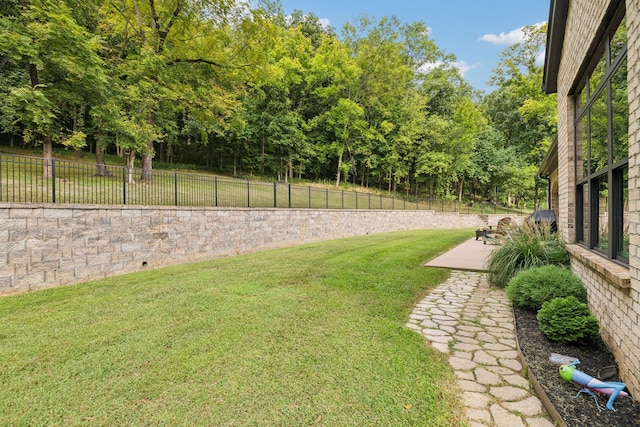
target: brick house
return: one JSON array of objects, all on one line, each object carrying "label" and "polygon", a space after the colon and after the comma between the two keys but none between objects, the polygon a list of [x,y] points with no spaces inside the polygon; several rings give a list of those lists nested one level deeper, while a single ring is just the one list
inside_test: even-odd
[{"label": "brick house", "polygon": [[558,116],[558,135],[541,166],[541,174],[549,179],[550,206],[557,214],[559,230],[568,243],[572,269],[586,284],[591,311],[600,320],[602,337],[616,357],[621,377],[635,396],[640,396],[640,0],[551,0],[543,82],[543,91],[557,94]]}]

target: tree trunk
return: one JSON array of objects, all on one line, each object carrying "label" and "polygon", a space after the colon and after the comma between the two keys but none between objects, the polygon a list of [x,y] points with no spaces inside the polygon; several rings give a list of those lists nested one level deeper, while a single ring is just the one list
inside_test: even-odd
[{"label": "tree trunk", "polygon": [[158,157],[158,159],[160,162],[164,162],[165,160],[165,143],[161,141],[159,144]]},{"label": "tree trunk", "polygon": [[108,176],[113,176],[107,168],[105,164],[103,151],[99,148],[96,151],[96,164],[97,168],[96,173],[97,176],[107,177]]},{"label": "tree trunk", "polygon": [[260,174],[263,175],[264,175],[265,152],[265,143],[264,138],[261,138],[261,144],[260,163]]},{"label": "tree trunk", "polygon": [[[43,178],[48,179],[52,177],[53,173],[52,169],[53,165],[52,147],[52,138],[48,135],[42,135],[43,151]],[[28,68],[31,84],[34,89],[40,86],[39,79],[38,70],[36,64],[29,64]]]},{"label": "tree trunk", "polygon": [[[83,130],[82,121],[83,121],[80,115],[83,114],[83,108],[79,113],[77,105],[73,105],[73,120],[72,118],[73,125],[73,133]],[[81,147],[75,149],[75,156],[77,159],[81,159],[83,154]]]},{"label": "tree trunk", "polygon": [[131,150],[128,154],[126,154],[125,153],[128,172],[128,184],[134,184],[135,182],[133,177],[134,167],[135,155],[135,151]]},{"label": "tree trunk", "polygon": [[99,130],[96,136],[96,175],[105,177],[108,176],[112,176],[112,175],[105,165],[104,154],[104,150],[106,149],[106,145],[103,141],[104,136]]},{"label": "tree trunk", "polygon": [[52,143],[52,138],[48,135],[43,135],[43,178],[48,179],[53,178],[53,166]]},{"label": "tree trunk", "polygon": [[233,154],[233,176],[236,177],[237,177],[237,166],[238,154],[237,145],[234,149]]},{"label": "tree trunk", "polygon": [[[143,154],[142,159],[142,173],[141,178],[143,182],[152,182],[152,162],[154,150],[154,142],[152,138],[149,138],[147,144],[147,153]],[[147,121],[150,126],[155,126],[156,118],[156,114],[157,113],[153,112],[149,114]]]},{"label": "tree trunk", "polygon": [[458,201],[461,202],[462,202],[463,190],[464,180],[465,179],[461,178],[458,183]]},{"label": "tree trunk", "polygon": [[336,182],[335,186],[339,188],[341,176],[341,171],[343,156],[343,151],[341,150],[339,155],[337,167]]},{"label": "tree trunk", "polygon": [[[148,154],[142,155],[142,170],[141,177],[142,181],[147,182],[152,182],[152,156]],[[147,146],[149,150],[153,150],[153,141],[149,141]]]}]

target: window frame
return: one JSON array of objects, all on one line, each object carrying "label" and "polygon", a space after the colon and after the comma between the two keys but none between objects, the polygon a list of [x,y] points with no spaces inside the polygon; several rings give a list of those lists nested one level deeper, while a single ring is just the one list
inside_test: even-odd
[{"label": "window frame", "polygon": [[[627,175],[627,195],[628,193],[628,146],[626,157],[614,161],[614,103],[613,94],[614,76],[622,69],[627,59],[627,40],[622,44],[615,58],[611,58],[611,43],[621,25],[626,25],[624,1],[611,21],[574,93],[574,151],[575,219],[576,242],[614,261],[627,266],[629,260],[623,256],[624,239],[625,170]],[[592,167],[592,132],[594,128],[592,121],[593,113],[598,102],[602,102],[603,95],[606,102],[606,135],[607,153],[606,166],[596,170]],[[600,186],[602,182],[606,182],[606,215],[601,215],[600,208],[601,199]],[[594,87],[591,80],[597,67],[602,64],[604,58],[605,72]],[[606,246],[600,239],[602,226],[606,226]],[[600,219],[606,217],[607,224],[600,224]],[[628,86],[626,103],[628,103]]]}]

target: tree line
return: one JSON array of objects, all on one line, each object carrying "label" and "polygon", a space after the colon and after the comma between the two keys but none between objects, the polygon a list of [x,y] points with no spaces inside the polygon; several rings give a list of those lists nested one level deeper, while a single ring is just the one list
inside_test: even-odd
[{"label": "tree line", "polygon": [[297,11],[287,17],[277,1],[246,2],[235,0],[4,0],[0,6],[0,131],[4,143],[42,146],[44,159],[51,158],[54,145],[96,152],[97,173],[105,173],[104,153],[118,153],[131,165],[136,158],[142,162],[142,180],[152,179],[153,161],[193,163],[236,176],[257,175],[285,181],[292,179],[331,180],[337,186],[345,182],[419,196],[441,196],[517,203],[540,200],[542,183],[537,176],[537,167],[555,131],[555,101],[540,90],[542,69],[535,61],[544,45],[545,27],[526,27],[526,40],[505,50],[490,83],[495,89],[487,96],[471,87],[454,66],[455,56],[437,47],[424,22],[405,23],[392,16],[376,20],[366,16],[337,30],[323,25],[317,16]]}]

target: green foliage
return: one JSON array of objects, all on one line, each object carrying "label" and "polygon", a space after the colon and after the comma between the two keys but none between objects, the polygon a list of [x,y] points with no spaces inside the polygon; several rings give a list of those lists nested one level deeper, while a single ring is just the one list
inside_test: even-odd
[{"label": "green foliage", "polygon": [[545,45],[546,25],[524,27],[525,41],[509,46],[502,52],[500,63],[493,73],[489,83],[497,88],[482,101],[494,129],[502,134],[506,147],[513,147],[517,154],[517,161],[510,167],[510,171],[505,177],[504,190],[515,200],[525,195],[526,199],[538,201],[546,183],[536,177],[535,171],[531,172],[531,166],[536,170],[556,132],[557,118],[556,95],[549,95],[540,90],[543,70],[536,62]]},{"label": "green foliage", "polygon": [[23,127],[23,139],[27,142],[39,142],[39,135],[46,134],[55,119],[53,103],[45,95],[40,86],[34,88],[27,86],[13,88],[9,93],[1,107],[1,111],[6,118],[11,118],[10,124],[14,125],[20,123],[28,122],[30,125]]},{"label": "green foliage", "polygon": [[86,136],[84,132],[78,131],[72,133],[69,137],[62,141],[63,145],[68,148],[78,149],[84,147],[86,144]]},{"label": "green foliage", "polygon": [[194,162],[238,175],[258,174],[281,180],[299,179],[330,180],[416,195],[519,203],[537,197],[539,186],[530,170],[540,156],[554,124],[552,99],[539,93],[541,72],[530,57],[543,32],[527,29],[527,41],[505,50],[505,61],[494,80],[497,90],[480,102],[481,94],[473,90],[455,66],[456,57],[441,50],[429,36],[428,26],[422,22],[403,23],[395,17],[363,18],[345,25],[340,37],[311,13],[296,11],[286,17],[277,1],[260,1],[248,9],[245,2],[230,0],[166,1],[39,0],[29,1],[5,0],[0,7],[0,98],[0,129],[12,139],[34,144],[87,145],[99,153],[128,151],[144,157],[143,168],[150,170],[152,161]]},{"label": "green foliage", "polygon": [[546,265],[548,266],[536,267],[518,272],[509,282],[505,290],[507,295],[514,305],[521,308],[532,311],[538,311],[544,303],[558,297],[574,296],[582,302],[586,302],[586,290],[579,278],[568,269],[554,265]]},{"label": "green foliage", "polygon": [[565,242],[558,233],[551,233],[549,226],[545,222],[539,227],[532,223],[526,222],[522,226],[511,229],[501,241],[501,246],[491,254],[488,269],[488,277],[491,283],[504,287],[521,270],[547,265],[557,265],[561,266],[568,265],[569,258],[565,248]]},{"label": "green foliage", "polygon": [[543,304],[537,315],[539,326],[541,330],[550,340],[562,343],[567,343],[578,342],[590,338],[599,336],[599,324],[597,319],[590,314],[587,304],[580,302],[575,296],[569,296],[564,298],[556,298]]}]

